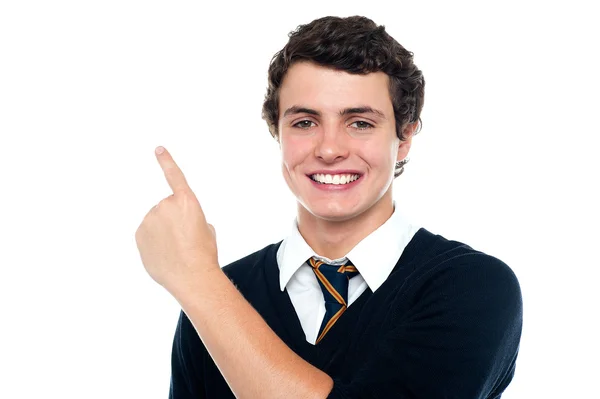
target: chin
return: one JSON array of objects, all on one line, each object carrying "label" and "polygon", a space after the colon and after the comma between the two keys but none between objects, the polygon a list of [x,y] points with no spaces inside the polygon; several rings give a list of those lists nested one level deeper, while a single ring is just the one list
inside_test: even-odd
[{"label": "chin", "polygon": [[345,221],[353,218],[362,212],[360,210],[361,207],[357,204],[346,204],[329,200],[329,202],[319,201],[308,203],[302,202],[302,206],[311,214],[315,217],[321,219],[334,222]]}]

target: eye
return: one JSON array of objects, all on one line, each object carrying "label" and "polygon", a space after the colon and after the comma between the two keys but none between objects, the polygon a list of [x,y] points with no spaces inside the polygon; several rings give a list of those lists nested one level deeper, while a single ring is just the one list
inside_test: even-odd
[{"label": "eye", "polygon": [[306,129],[311,127],[310,124],[314,122],[311,121],[309,120],[302,120],[292,125],[293,127],[297,127],[302,129]]},{"label": "eye", "polygon": [[373,125],[364,121],[358,121],[354,122],[350,125],[359,124],[355,127],[359,130],[366,130],[374,127]]}]

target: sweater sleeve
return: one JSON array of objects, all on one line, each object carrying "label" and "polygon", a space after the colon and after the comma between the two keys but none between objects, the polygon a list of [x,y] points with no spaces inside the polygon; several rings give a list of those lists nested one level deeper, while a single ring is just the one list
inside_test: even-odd
[{"label": "sweater sleeve", "polygon": [[204,391],[203,382],[200,378],[202,370],[202,361],[204,357],[205,348],[189,319],[183,311],[181,310],[173,341],[171,359],[171,373],[169,393],[169,399],[202,399],[206,397]]},{"label": "sweater sleeve", "polygon": [[403,398],[442,398],[497,399],[512,380],[522,328],[522,298],[518,280],[510,268],[500,260],[482,253],[457,256],[445,261],[427,272],[396,298],[393,303],[409,303],[406,307],[392,306],[381,328],[385,331],[372,349],[359,358],[352,372],[344,378],[334,378],[334,385],[328,399]]}]

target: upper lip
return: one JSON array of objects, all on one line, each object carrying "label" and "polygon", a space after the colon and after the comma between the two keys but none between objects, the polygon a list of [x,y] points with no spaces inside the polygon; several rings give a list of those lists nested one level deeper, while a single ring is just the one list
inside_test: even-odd
[{"label": "upper lip", "polygon": [[332,175],[341,174],[349,174],[356,175],[354,174],[362,175],[362,173],[356,170],[352,170],[347,169],[343,170],[319,170],[308,173],[307,175],[310,176],[317,174],[322,174],[326,175],[328,174]]}]

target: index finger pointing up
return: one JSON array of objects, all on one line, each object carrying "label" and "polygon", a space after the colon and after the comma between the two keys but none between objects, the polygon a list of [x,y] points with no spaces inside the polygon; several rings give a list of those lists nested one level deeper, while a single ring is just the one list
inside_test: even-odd
[{"label": "index finger pointing up", "polygon": [[181,192],[185,192],[191,190],[182,172],[168,151],[163,147],[159,146],[156,149],[157,158],[166,178],[166,179],[174,194]]}]

